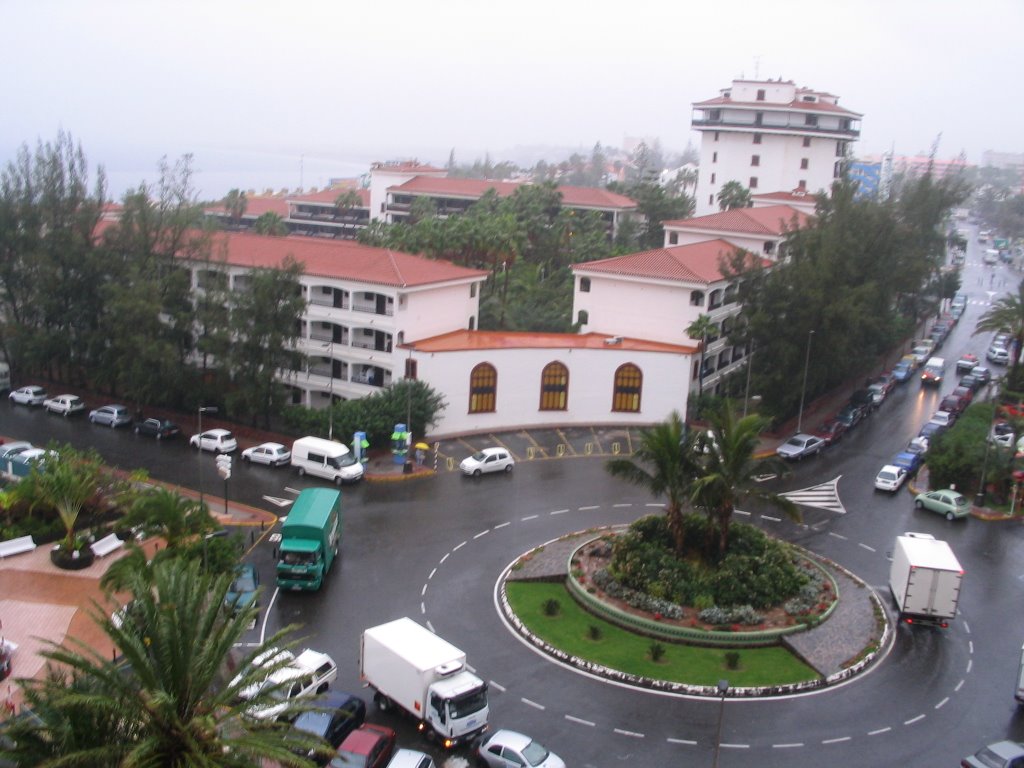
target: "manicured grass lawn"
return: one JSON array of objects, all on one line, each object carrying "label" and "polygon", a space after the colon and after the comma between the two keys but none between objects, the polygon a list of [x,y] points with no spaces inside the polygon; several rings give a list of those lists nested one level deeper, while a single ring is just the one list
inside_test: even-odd
[{"label": "manicured grass lawn", "polygon": [[[651,661],[650,648],[654,640],[631,633],[582,610],[561,584],[524,582],[508,582],[506,586],[509,601],[516,614],[531,631],[551,645],[571,654],[619,671],[656,679],[714,687],[720,679],[727,679],[733,687],[750,687],[789,684],[818,679],[817,673],[782,647],[739,649],[738,669],[728,669],[726,665],[726,649],[707,648],[663,642],[664,656],[657,662]],[[561,611],[554,617],[544,615],[543,604],[552,597],[560,603]],[[600,639],[590,639],[589,626],[600,628]]]}]

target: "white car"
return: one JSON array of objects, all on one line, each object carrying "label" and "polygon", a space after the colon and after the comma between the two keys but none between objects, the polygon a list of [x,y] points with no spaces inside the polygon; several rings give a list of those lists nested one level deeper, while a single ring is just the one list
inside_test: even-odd
[{"label": "white car", "polygon": [[[243,700],[250,700],[265,688],[273,688],[271,696],[282,703],[255,707],[246,711],[247,716],[257,720],[274,719],[286,709],[287,702],[293,699],[311,697],[326,691],[337,676],[337,664],[326,654],[308,648],[295,657],[290,651],[272,648],[254,659],[254,665],[259,666],[287,662],[261,682],[242,689],[239,694]],[[237,675],[231,684],[237,684]]]},{"label": "white car", "polygon": [[935,412],[929,421],[929,423],[937,424],[944,428],[948,428],[952,426],[956,419],[956,415],[951,412],[939,410]]},{"label": "white car", "polygon": [[70,394],[64,394],[44,400],[43,407],[50,412],[62,415],[66,417],[85,410],[85,403],[80,397]]},{"label": "white car", "polygon": [[890,492],[897,492],[906,479],[907,473],[904,468],[893,465],[885,465],[878,473],[875,480],[875,488],[879,490]]},{"label": "white car", "polygon": [[232,433],[226,429],[216,428],[194,435],[190,439],[190,446],[202,450],[220,453],[231,453],[238,449],[237,442]]},{"label": "white car", "polygon": [[1009,363],[1009,353],[1005,347],[999,346],[991,346],[986,353],[986,359],[995,364],[1006,365]]},{"label": "white car", "polygon": [[242,460],[251,462],[255,464],[261,464],[273,466],[282,466],[290,463],[291,451],[284,445],[273,442],[268,442],[249,448],[242,451],[241,456]]},{"label": "white car", "polygon": [[565,768],[564,761],[545,747],[527,736],[511,730],[501,729],[486,737],[479,746],[477,753],[482,762],[491,768],[509,768],[528,765],[532,768]]},{"label": "white car", "polygon": [[404,748],[399,748],[394,754],[387,764],[386,768],[435,768],[435,764],[432,758],[425,753],[415,750]]},{"label": "white car", "polygon": [[484,473],[505,471],[503,472],[511,472],[515,464],[514,459],[508,449],[497,447],[490,447],[477,452],[463,460],[460,464],[461,471],[467,475],[478,476]]},{"label": "white car", "polygon": [[42,405],[48,396],[44,388],[40,386],[26,386],[18,389],[14,390],[9,393],[9,400],[13,403],[28,405],[33,406]]},{"label": "white car", "polygon": [[804,433],[799,433],[794,435],[776,449],[776,454],[780,457],[787,460],[799,460],[805,457],[818,454],[826,445],[824,439]]}]

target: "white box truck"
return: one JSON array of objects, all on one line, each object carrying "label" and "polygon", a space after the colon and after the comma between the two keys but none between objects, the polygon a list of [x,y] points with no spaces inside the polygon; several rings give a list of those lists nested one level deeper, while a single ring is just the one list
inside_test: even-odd
[{"label": "white box truck", "polygon": [[395,706],[417,719],[421,731],[436,735],[445,748],[471,740],[486,730],[489,714],[486,683],[466,669],[466,654],[409,618],[402,618],[366,630],[362,633],[360,652],[360,674],[363,684],[375,690],[374,701],[382,711]]},{"label": "white box truck", "polygon": [[927,534],[909,532],[896,537],[890,573],[890,589],[899,612],[899,620],[908,623],[947,627],[949,620],[955,618],[964,571],[948,544]]}]

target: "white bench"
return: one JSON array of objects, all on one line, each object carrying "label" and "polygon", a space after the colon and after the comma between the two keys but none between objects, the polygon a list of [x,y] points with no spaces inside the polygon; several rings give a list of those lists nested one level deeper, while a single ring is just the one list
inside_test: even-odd
[{"label": "white bench", "polygon": [[91,544],[90,547],[96,557],[102,558],[123,546],[123,542],[116,534],[112,533]]},{"label": "white bench", "polygon": [[27,552],[34,550],[37,546],[33,540],[31,534],[6,541],[0,542],[0,558]]}]

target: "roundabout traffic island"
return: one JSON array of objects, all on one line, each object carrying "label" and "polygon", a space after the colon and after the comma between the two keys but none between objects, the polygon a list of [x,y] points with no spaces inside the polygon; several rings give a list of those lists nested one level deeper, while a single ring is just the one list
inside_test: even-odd
[{"label": "roundabout traffic island", "polygon": [[630,529],[618,527],[573,533],[524,553],[502,574],[498,587],[498,601],[507,624],[529,643],[556,660],[590,674],[641,688],[720,698],[719,680],[728,677],[730,697],[755,697],[788,694],[835,685],[872,665],[891,642],[892,635],[884,609],[874,591],[851,573],[792,544],[786,544],[805,579],[797,595],[781,604],[756,611],[748,605],[725,610],[709,604],[705,596],[698,605],[677,605],[665,599],[625,588],[608,574],[615,546]]}]

